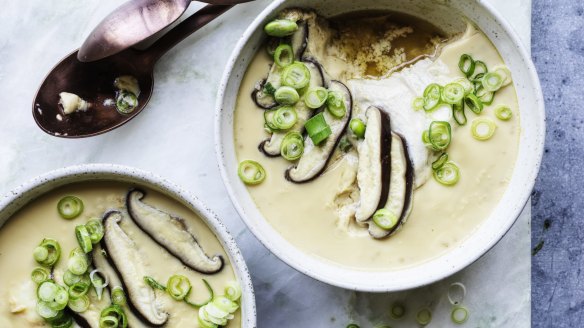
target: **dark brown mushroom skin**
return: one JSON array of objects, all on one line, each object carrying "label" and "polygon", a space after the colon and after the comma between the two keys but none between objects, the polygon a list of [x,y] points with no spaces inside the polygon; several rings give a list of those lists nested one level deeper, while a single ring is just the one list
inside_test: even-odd
[{"label": "dark brown mushroom skin", "polygon": [[392,138],[391,121],[389,115],[379,108],[373,107],[375,110],[379,111],[381,118],[380,152],[381,172],[382,185],[381,196],[377,208],[383,208],[387,202],[389,196],[391,175],[391,150]]}]

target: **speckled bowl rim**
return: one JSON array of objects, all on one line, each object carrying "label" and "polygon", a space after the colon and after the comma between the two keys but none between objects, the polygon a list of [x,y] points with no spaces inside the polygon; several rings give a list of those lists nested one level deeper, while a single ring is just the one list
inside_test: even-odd
[{"label": "speckled bowl rim", "polygon": [[[503,238],[518,218],[529,198],[539,171],[545,142],[545,113],[543,97],[537,73],[529,53],[510,24],[486,0],[473,0],[457,2],[446,0],[428,0],[439,5],[458,6],[457,12],[469,13],[460,8],[467,6],[478,12],[484,12],[489,16],[481,20],[490,23],[488,31],[474,20],[491,39],[504,37],[509,43],[506,51],[517,54],[513,61],[521,62],[520,74],[525,75],[523,88],[530,91],[531,101],[519,99],[520,102],[530,102],[530,109],[520,106],[521,116],[521,140],[525,140],[524,134],[533,139],[525,147],[521,141],[512,179],[519,175],[521,180],[514,184],[510,184],[488,220],[501,225],[489,228],[489,233],[482,233],[482,225],[459,246],[436,258],[415,266],[418,270],[405,269],[391,272],[367,271],[350,270],[344,267],[331,268],[335,265],[323,260],[316,259],[300,250],[283,238],[258,210],[246,205],[249,201],[241,191],[240,182],[233,173],[236,169],[237,163],[227,163],[227,151],[232,152],[233,140],[228,140],[223,135],[228,128],[233,129],[233,125],[226,122],[233,119],[232,109],[228,107],[234,95],[227,94],[227,89],[231,87],[232,80],[242,80],[241,72],[233,72],[238,65],[249,65],[249,58],[242,55],[249,40],[257,30],[273,17],[279,8],[298,6],[296,0],[276,0],[262,11],[243,34],[235,48],[225,70],[219,89],[216,107],[215,128],[216,153],[225,186],[234,205],[245,223],[263,245],[283,261],[297,270],[311,277],[329,284],[352,290],[375,292],[387,292],[405,290],[422,286],[438,281],[458,272],[478,260]],[[528,109],[534,119],[524,120]],[[521,156],[528,158],[530,163],[520,163]],[[502,31],[503,36],[497,34],[494,30]],[[389,0],[386,8],[393,6]],[[314,2],[315,7],[323,1]],[[511,67],[514,76],[516,67]],[[430,262],[437,265],[425,266]],[[387,3],[377,2],[380,6]],[[528,130],[523,129],[529,124]],[[265,220],[265,224],[258,221]],[[480,236],[476,236],[480,230]]]},{"label": "speckled bowl rim", "polygon": [[242,327],[251,328],[256,328],[256,309],[254,292],[250,274],[246,264],[236,242],[218,216],[193,194],[161,177],[152,173],[131,167],[111,164],[85,164],[61,168],[36,177],[12,190],[0,198],[0,229],[14,213],[37,198],[55,189],[68,184],[92,181],[113,181],[134,184],[146,187],[159,192],[177,201],[199,216],[217,237],[228,256],[242,289]]}]

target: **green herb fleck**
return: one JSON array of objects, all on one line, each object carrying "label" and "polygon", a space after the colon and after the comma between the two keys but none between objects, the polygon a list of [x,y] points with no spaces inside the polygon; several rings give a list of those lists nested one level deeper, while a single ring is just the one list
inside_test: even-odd
[{"label": "green herb fleck", "polygon": [[532,256],[534,256],[542,249],[544,245],[544,241],[543,240],[541,241],[536,245],[532,251]]}]

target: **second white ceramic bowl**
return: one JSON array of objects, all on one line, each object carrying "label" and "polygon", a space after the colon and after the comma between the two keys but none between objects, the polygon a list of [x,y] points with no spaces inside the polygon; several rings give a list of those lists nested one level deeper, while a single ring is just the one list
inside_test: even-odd
[{"label": "second white ceramic bowl", "polygon": [[[466,267],[484,254],[500,240],[516,220],[529,197],[538,172],[544,144],[545,128],[544,104],[537,74],[528,53],[516,34],[506,21],[484,1],[410,0],[379,1],[375,0],[325,0],[321,1],[299,0],[277,0],[267,7],[248,28],[237,45],[226,70],[220,89],[216,115],[216,149],[224,181],[232,201],[247,225],[259,240],[278,257],[301,272],[327,283],[349,289],[365,291],[397,291],[421,286],[444,278]],[[353,270],[322,261],[301,251],[278,234],[259,211],[237,174],[238,163],[234,147],[233,120],[240,83],[251,60],[264,39],[263,26],[283,9],[290,7],[315,8],[320,15],[331,16],[361,10],[390,10],[402,12],[425,19],[448,31],[457,28],[461,17],[465,17],[476,24],[491,40],[512,72],[519,102],[521,121],[521,131],[519,151],[512,178],[508,188],[498,205],[487,220],[466,241],[442,256],[419,265],[398,271],[372,272]]]}]

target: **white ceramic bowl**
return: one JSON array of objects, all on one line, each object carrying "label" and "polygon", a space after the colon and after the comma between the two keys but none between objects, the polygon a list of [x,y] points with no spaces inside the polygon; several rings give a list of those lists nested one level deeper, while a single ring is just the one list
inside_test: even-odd
[{"label": "white ceramic bowl", "polygon": [[[243,35],[229,62],[220,88],[216,117],[216,149],[224,181],[232,201],[247,225],[259,240],[278,257],[301,272],[324,282],[349,289],[378,292],[404,290],[428,284],[453,274],[471,264],[496,244],[510,228],[520,214],[530,195],[539,169],[543,149],[545,132],[545,119],[544,104],[537,74],[529,55],[516,34],[506,21],[484,1],[412,0],[394,0],[390,1],[368,0],[355,1],[347,0],[324,0],[320,1],[302,0],[276,0],[256,18]],[[234,148],[233,120],[238,90],[248,65],[264,39],[262,27],[286,7],[302,7],[313,8],[325,16],[332,16],[352,11],[374,9],[400,11],[425,19],[448,31],[456,28],[461,16],[470,19],[490,38],[511,70],[513,75],[519,102],[521,121],[520,145],[512,178],[508,188],[489,218],[465,241],[442,256],[419,265],[398,271],[380,272],[364,272],[340,267],[323,261],[304,253],[285,240],[266,220],[257,208],[237,174],[237,160]]]},{"label": "white ceramic bowl", "polygon": [[242,255],[235,241],[218,217],[197,198],[183,189],[154,174],[125,166],[106,164],[87,164],[59,169],[40,176],[16,188],[0,199],[0,228],[13,214],[24,206],[38,197],[52,190],[68,184],[91,181],[113,181],[138,185],[157,191],[179,202],[197,214],[207,225],[216,236],[224,248],[235,271],[236,276],[242,288],[241,312],[242,316],[242,328],[256,328],[256,312],[254,292],[250,276]]}]

